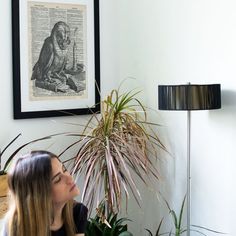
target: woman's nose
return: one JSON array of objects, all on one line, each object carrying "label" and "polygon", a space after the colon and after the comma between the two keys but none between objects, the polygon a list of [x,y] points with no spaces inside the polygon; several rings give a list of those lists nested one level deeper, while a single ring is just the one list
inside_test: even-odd
[{"label": "woman's nose", "polygon": [[72,178],[71,174],[67,173],[69,174],[66,174],[66,182],[68,183],[72,183],[73,182],[73,178]]}]

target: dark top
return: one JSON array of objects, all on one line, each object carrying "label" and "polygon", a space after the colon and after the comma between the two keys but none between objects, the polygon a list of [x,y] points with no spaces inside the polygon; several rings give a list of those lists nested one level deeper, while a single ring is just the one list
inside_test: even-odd
[{"label": "dark top", "polygon": [[[73,212],[73,216],[76,228],[76,234],[83,233],[85,233],[85,231],[87,223],[87,216],[88,210],[86,206],[81,203],[77,203],[74,205]],[[66,233],[64,225],[61,228],[56,231],[51,231],[51,235],[54,236],[66,236]]]}]

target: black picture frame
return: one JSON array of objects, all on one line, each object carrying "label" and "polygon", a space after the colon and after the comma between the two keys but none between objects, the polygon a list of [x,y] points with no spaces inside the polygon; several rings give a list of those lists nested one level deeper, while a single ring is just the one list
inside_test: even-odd
[{"label": "black picture frame", "polygon": [[[20,119],[50,117],[89,114],[100,112],[100,65],[99,20],[99,0],[57,0],[56,3],[52,0],[45,1],[41,0],[36,1],[20,0],[12,0],[12,39],[13,73],[13,87],[14,119]],[[84,30],[77,30],[78,26]],[[78,54],[79,49],[84,52]],[[51,23],[43,24],[45,21]],[[73,50],[71,44],[73,40]],[[37,36],[41,36],[41,40]]]}]

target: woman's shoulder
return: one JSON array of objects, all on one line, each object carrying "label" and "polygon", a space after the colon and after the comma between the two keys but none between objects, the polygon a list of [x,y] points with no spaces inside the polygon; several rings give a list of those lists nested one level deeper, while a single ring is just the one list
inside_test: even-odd
[{"label": "woman's shoulder", "polygon": [[83,203],[75,201],[73,205],[73,207],[74,211],[88,211],[88,209]]},{"label": "woman's shoulder", "polygon": [[74,218],[78,218],[77,219],[79,218],[81,220],[85,220],[87,219],[88,209],[83,203],[78,202],[74,202],[73,208],[73,212]]},{"label": "woman's shoulder", "polygon": [[86,228],[87,222],[88,209],[87,208],[84,204],[76,202],[74,204],[73,212],[73,216],[76,228],[76,233],[84,233]]}]

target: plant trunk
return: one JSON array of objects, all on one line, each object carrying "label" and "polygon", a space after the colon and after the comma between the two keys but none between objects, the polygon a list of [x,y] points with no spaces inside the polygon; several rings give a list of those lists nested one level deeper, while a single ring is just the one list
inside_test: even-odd
[{"label": "plant trunk", "polygon": [[7,174],[3,174],[5,175],[0,175],[0,219],[3,218],[8,208],[8,196],[7,198],[8,191]]}]

